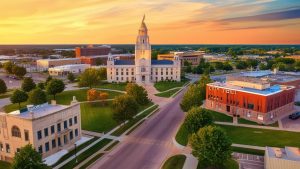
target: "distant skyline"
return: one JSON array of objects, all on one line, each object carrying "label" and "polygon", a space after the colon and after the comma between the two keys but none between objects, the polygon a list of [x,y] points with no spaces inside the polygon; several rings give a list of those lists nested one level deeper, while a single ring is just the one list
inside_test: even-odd
[{"label": "distant skyline", "polygon": [[300,44],[300,0],[294,0],[197,0],[161,0],[159,1],[135,0],[32,0],[12,0],[1,2],[0,11],[0,44],[134,44],[143,15],[147,15],[145,21],[149,30],[150,40],[151,44]]}]

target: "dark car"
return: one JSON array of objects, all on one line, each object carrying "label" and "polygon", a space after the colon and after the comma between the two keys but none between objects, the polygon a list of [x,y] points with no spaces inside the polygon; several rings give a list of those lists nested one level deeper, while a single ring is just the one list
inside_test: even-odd
[{"label": "dark car", "polygon": [[299,118],[300,116],[300,112],[295,112],[297,113],[294,113],[290,115],[289,116],[290,119],[295,120]]}]

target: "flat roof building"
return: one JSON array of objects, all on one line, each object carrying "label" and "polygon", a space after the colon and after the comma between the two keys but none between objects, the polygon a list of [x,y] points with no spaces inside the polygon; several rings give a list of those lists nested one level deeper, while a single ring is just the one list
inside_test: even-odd
[{"label": "flat roof building", "polygon": [[48,69],[49,75],[54,76],[65,76],[69,74],[70,73],[76,74],[80,74],[82,72],[86,69],[92,67],[88,64],[72,64],[70,65],[66,65],[53,67]]},{"label": "flat roof building", "polygon": [[0,113],[0,160],[8,161],[12,161],[15,154],[22,147],[28,144],[32,144],[35,149],[42,154],[43,159],[63,149],[68,149],[72,146],[73,147],[75,142],[81,138],[81,125],[80,106],[74,98],[70,105],[56,105],[55,101],[50,104],[46,103],[41,105],[33,106],[29,106],[24,110],[19,110],[9,113]]},{"label": "flat roof building", "polygon": [[248,74],[248,77],[244,76],[228,76],[225,82],[216,82],[207,84],[206,91],[206,99],[205,106],[206,108],[234,116],[238,116],[259,123],[268,124],[273,123],[284,116],[292,113],[295,111],[294,106],[295,90],[295,86],[277,85],[271,85],[267,80],[254,77],[252,76],[259,76],[264,74],[260,73],[258,74]]},{"label": "flat roof building", "polygon": [[75,64],[81,64],[81,60],[78,58],[64,58],[62,59],[40,59],[36,61],[37,67],[37,69],[41,69],[42,71],[42,69],[47,70],[48,68],[52,68],[53,67],[66,65]]},{"label": "flat roof building", "polygon": [[265,169],[285,169],[283,168],[290,169],[299,169],[300,167],[300,149],[297,147],[288,147],[282,148],[270,147],[266,147],[265,154]]},{"label": "flat roof building", "polygon": [[203,51],[183,51],[175,52],[173,51],[168,54],[158,54],[157,59],[160,60],[174,60],[174,56],[178,56],[181,62],[182,67],[185,60],[189,62],[193,64],[191,65],[198,65],[200,61],[201,57],[202,59],[205,52]]}]

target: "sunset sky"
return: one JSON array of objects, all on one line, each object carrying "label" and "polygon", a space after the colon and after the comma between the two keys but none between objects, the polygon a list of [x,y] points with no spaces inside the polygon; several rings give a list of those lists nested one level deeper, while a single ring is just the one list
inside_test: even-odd
[{"label": "sunset sky", "polygon": [[150,40],[151,44],[300,44],[300,0],[184,0],[2,0],[0,8],[0,44],[78,44],[130,44],[134,43],[143,15],[146,14],[146,23],[149,30]]}]

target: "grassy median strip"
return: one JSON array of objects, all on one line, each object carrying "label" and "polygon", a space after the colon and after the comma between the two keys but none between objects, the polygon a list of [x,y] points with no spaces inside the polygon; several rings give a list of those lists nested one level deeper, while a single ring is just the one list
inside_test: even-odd
[{"label": "grassy median strip", "polygon": [[265,152],[264,150],[258,150],[245,148],[235,147],[232,146],[231,148],[232,152],[237,152],[239,153],[250,154],[264,156]]},{"label": "grassy median strip", "polygon": [[11,163],[10,163],[3,161],[0,160],[0,169],[10,169],[11,167]]},{"label": "grassy median strip", "polygon": [[109,151],[110,150],[116,145],[120,142],[118,141],[114,141],[110,146],[105,149],[105,151]]},{"label": "grassy median strip", "polygon": [[143,124],[145,120],[143,120],[140,122],[134,127],[125,134],[128,135],[132,132],[142,124]]},{"label": "grassy median strip", "polygon": [[105,153],[102,153],[98,154],[89,161],[79,168],[82,169],[86,169],[87,168],[97,160],[103,156],[104,154]]},{"label": "grassy median strip", "polygon": [[170,90],[166,92],[163,92],[155,94],[155,96],[163,97],[168,98],[170,97],[181,89],[182,88],[176,88],[171,90]]},{"label": "grassy median strip", "polygon": [[185,85],[189,80],[187,79],[183,79],[179,82],[175,81],[160,81],[155,83],[154,86],[159,92],[161,92],[177,87],[181,87]]},{"label": "grassy median strip", "polygon": [[164,163],[164,164],[162,168],[163,169],[182,169],[186,159],[186,156],[184,155],[176,155],[171,157]]},{"label": "grassy median strip", "polygon": [[69,162],[62,167],[60,168],[63,169],[72,169],[80,163],[89,157],[94,154],[106,145],[112,141],[111,139],[106,139],[106,138],[97,143],[93,146],[89,148],[89,149],[85,151],[81,154],[77,156],[78,163],[77,161],[77,164],[75,159],[74,159]]},{"label": "grassy median strip", "polygon": [[120,136],[122,134],[127,130],[134,125],[139,121],[148,115],[155,110],[158,106],[159,105],[156,105],[151,108],[147,110],[135,118],[131,119],[129,122],[122,126],[118,129],[111,134],[115,136]]},{"label": "grassy median strip", "polygon": [[[61,158],[53,165],[51,166],[54,167],[56,166],[70,157],[74,155],[75,151],[74,149],[72,150],[66,154]],[[92,143],[98,139],[100,138],[97,137],[95,137],[90,140],[82,144],[76,148],[77,153],[78,152]]]}]

